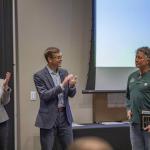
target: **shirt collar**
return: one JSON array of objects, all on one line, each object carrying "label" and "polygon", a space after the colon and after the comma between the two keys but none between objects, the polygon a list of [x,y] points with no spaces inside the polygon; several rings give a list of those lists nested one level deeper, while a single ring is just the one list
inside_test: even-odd
[{"label": "shirt collar", "polygon": [[47,65],[48,66],[46,66],[50,74],[54,75],[58,74],[59,71],[55,72]]}]

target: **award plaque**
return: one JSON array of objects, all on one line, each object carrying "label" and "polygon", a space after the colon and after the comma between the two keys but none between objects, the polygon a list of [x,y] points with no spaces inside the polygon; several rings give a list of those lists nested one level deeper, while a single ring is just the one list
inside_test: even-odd
[{"label": "award plaque", "polygon": [[144,130],[144,128],[150,124],[150,111],[148,111],[142,110],[141,117],[141,129]]}]

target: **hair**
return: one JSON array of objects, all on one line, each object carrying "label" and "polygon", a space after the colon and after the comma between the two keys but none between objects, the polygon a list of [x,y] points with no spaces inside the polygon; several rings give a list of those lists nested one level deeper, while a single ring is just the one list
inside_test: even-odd
[{"label": "hair", "polygon": [[79,138],[72,143],[69,147],[68,150],[113,150],[113,149],[109,143],[103,139],[96,137],[83,137]]},{"label": "hair", "polygon": [[48,58],[53,58],[53,54],[61,52],[59,51],[61,50],[55,47],[49,47],[45,50],[44,55],[44,56],[47,62],[48,62]]},{"label": "hair", "polygon": [[136,50],[136,55],[140,52],[142,52],[148,59],[148,64],[150,68],[150,48],[148,47],[141,47]]},{"label": "hair", "polygon": [[140,52],[144,53],[145,56],[150,59],[150,48],[148,47],[141,47],[136,50],[136,54]]}]

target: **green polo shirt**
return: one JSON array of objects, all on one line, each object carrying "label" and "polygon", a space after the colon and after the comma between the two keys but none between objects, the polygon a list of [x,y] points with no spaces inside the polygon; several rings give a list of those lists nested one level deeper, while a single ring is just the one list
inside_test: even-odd
[{"label": "green polo shirt", "polygon": [[142,75],[141,77],[140,72],[139,70],[134,72],[129,76],[127,84],[126,100],[126,103],[127,109],[132,111],[132,117],[130,121],[133,123],[140,123],[140,115],[142,110],[150,110],[150,71],[147,72]]}]

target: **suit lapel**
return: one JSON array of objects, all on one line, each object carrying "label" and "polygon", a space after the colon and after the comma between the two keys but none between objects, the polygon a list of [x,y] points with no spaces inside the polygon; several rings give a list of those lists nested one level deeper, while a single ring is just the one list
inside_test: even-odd
[{"label": "suit lapel", "polygon": [[[46,66],[44,69],[45,76],[48,80],[52,87],[55,87],[55,85],[51,76]],[[59,69],[59,76],[60,74],[61,83],[62,83],[65,77],[65,75],[62,69]]]},{"label": "suit lapel", "polygon": [[61,81],[62,82],[64,80],[65,76],[62,70],[60,68],[59,73]]},{"label": "suit lapel", "polygon": [[53,80],[47,68],[47,67],[44,68],[45,76],[48,80],[52,87],[55,87]]},{"label": "suit lapel", "polygon": [[[65,77],[66,76],[64,71],[61,69],[59,69],[59,73],[61,81],[61,83],[62,83]],[[65,85],[65,90],[63,91],[64,101],[65,107],[66,105],[66,95],[67,89]]]}]

